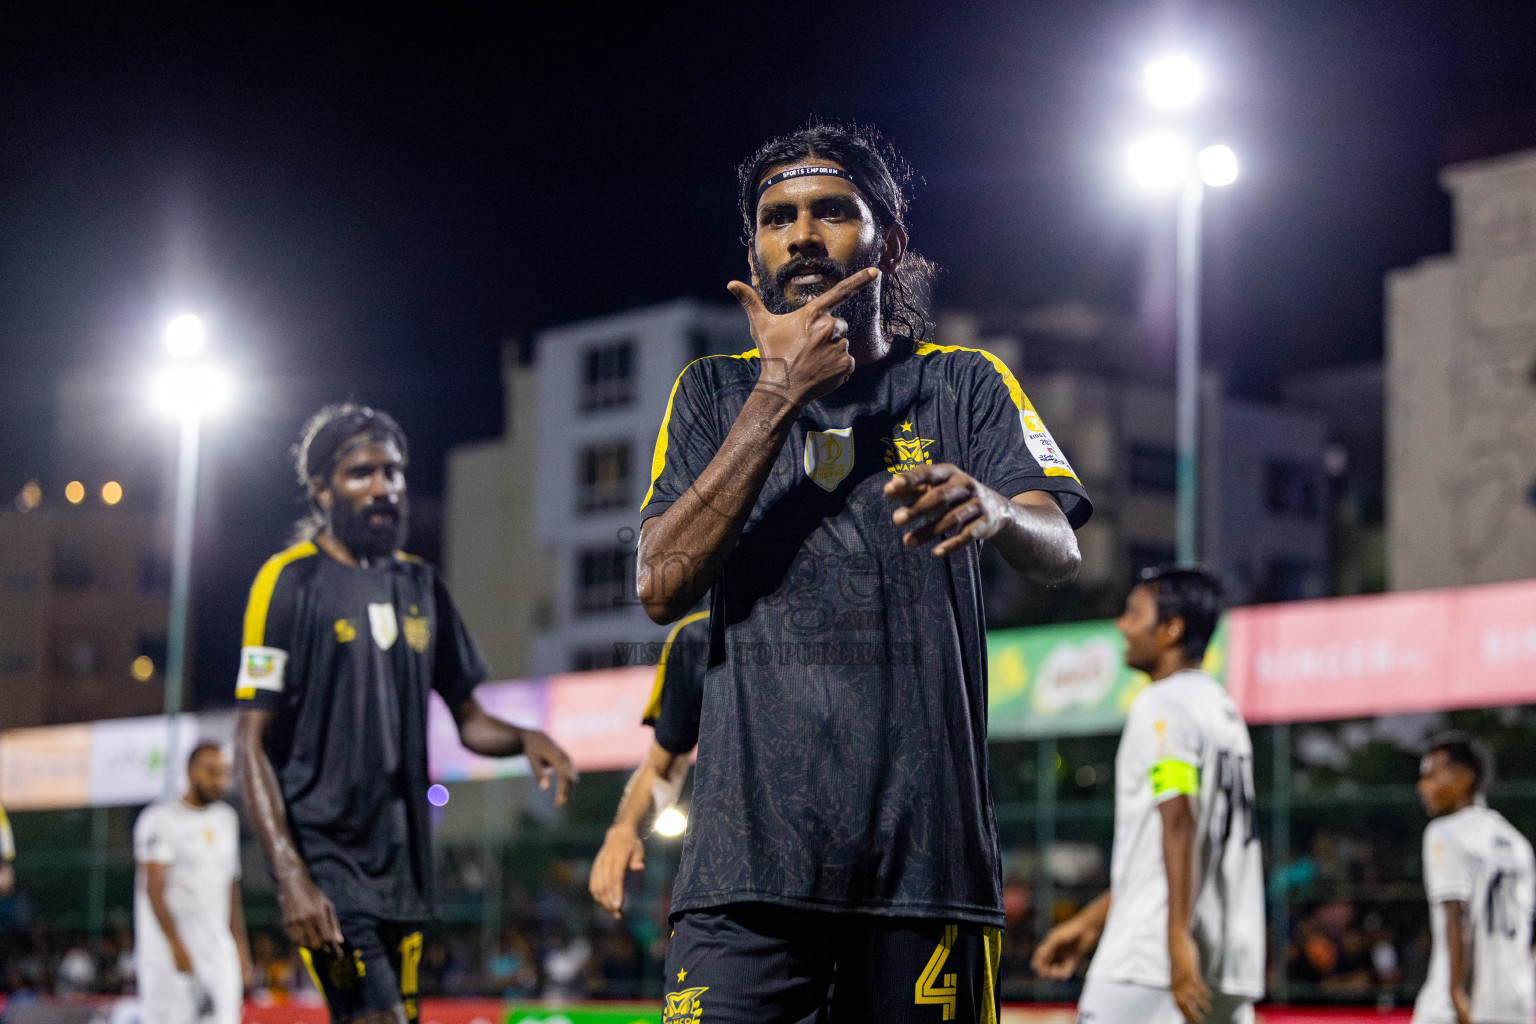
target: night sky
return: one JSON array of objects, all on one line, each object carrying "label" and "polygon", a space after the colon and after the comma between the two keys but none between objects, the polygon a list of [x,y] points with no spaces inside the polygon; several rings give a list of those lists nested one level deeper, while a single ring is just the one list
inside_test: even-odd
[{"label": "night sky", "polygon": [[[765,138],[818,115],[876,124],[920,172],[912,226],[913,246],[939,264],[938,306],[1002,312],[1074,298],[1133,313],[1140,307],[1152,215],[1121,178],[1122,148],[1145,113],[1138,94],[1140,65],[1178,38],[1211,69],[1207,132],[1238,150],[1245,177],[1208,203],[1207,352],[1237,393],[1269,397],[1282,374],[1379,357],[1383,272],[1448,248],[1449,208],[1435,175],[1445,163],[1536,145],[1536,16],[1525,2],[1280,2],[1165,4],[1039,0],[1032,3],[764,5],[502,5],[499,12],[453,13],[438,5],[218,9],[208,6],[8,4],[0,47],[0,490],[10,495],[50,457],[50,399],[59,373],[148,362],[167,313],[193,308],[208,316],[216,349],[250,381],[238,417],[210,431],[216,485],[198,544],[199,693],[226,693],[244,588],[263,556],[279,546],[297,505],[284,453],[307,411],[348,395],[394,410],[413,438],[412,490],[426,498],[440,493],[444,448],[500,429],[497,342],[507,335],[684,295],[729,302],[722,285],[743,272],[733,166]],[[415,547],[436,552],[430,529]]]}]

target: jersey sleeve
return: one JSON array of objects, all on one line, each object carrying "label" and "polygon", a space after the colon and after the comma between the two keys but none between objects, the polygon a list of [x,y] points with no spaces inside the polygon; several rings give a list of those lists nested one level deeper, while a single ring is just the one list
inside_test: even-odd
[{"label": "jersey sleeve", "polygon": [[974,385],[971,391],[969,465],[961,467],[982,483],[1009,498],[1029,490],[1052,492],[1074,529],[1083,525],[1092,513],[1092,505],[1074,470],[1007,366],[990,353],[978,352]]},{"label": "jersey sleeve", "polygon": [[641,521],[661,514],[687,491],[713,458],[722,439],[718,436],[709,387],[708,359],[691,362],[679,375],[670,394],[655,445],[650,471],[650,484],[641,506]]},{"label": "jersey sleeve", "polygon": [[1453,830],[1440,821],[1434,821],[1426,828],[1423,843],[1424,884],[1428,901],[1432,904],[1453,901],[1471,901],[1474,889],[1474,866],[1456,840]]},{"label": "jersey sleeve", "polygon": [[434,597],[439,635],[436,643],[432,685],[451,709],[470,698],[474,688],[488,676],[489,668],[458,612],[443,581],[434,574]]},{"label": "jersey sleeve", "polygon": [[251,587],[245,612],[239,670],[236,686],[237,702],[244,707],[273,709],[280,705],[289,682],[286,671],[297,625],[297,597],[294,573],[288,568],[298,559],[315,555],[318,551],[311,542],[293,547],[269,559],[258,573]]},{"label": "jersey sleeve", "polygon": [[10,862],[15,859],[16,852],[13,833],[9,819],[4,809],[0,806],[0,861]]},{"label": "jersey sleeve", "polygon": [[674,627],[663,646],[656,672],[656,679],[643,721],[653,727],[655,742],[671,754],[686,754],[698,744],[703,692],[703,680],[707,669],[710,634],[710,619],[708,610],[688,615]]},{"label": "jersey sleeve", "polygon": [[[1201,735],[1193,718],[1180,703],[1165,699],[1153,689],[1139,702],[1135,722],[1137,748],[1146,751],[1144,769],[1148,772],[1155,806],[1180,795],[1195,797],[1200,787],[1199,771],[1203,758]],[[1132,721],[1128,719],[1126,729],[1132,729]]]},{"label": "jersey sleeve", "polygon": [[174,862],[174,845],[166,817],[157,804],[152,804],[141,812],[135,824],[133,838],[135,861],[139,863],[151,863],[168,865]]}]

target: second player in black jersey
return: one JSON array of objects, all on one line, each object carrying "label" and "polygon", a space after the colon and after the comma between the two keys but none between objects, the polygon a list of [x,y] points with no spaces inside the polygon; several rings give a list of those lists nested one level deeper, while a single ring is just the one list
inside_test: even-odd
[{"label": "second player in black jersey", "polygon": [[298,469],[314,505],[300,542],[268,560],[253,582],[246,613],[237,694],[240,705],[237,750],[246,806],[276,877],[284,924],[325,995],[333,1022],[396,1024],[417,1019],[416,994],[422,923],[431,915],[433,886],[426,799],[428,783],[426,728],[428,694],[436,690],[454,715],[464,747],[487,756],[527,755],[543,786],[554,783],[559,804],[574,778],[569,758],[546,735],[498,721],[478,706],[472,691],[487,669],[433,565],[399,551],[406,528],[405,437],[392,417],[362,406],[328,406],[311,421],[297,450]]},{"label": "second player in black jersey", "polygon": [[1073,531],[1091,514],[1087,495],[1008,368],[988,353],[929,344],[920,299],[926,265],[907,248],[904,192],[882,148],[861,130],[817,125],[769,143],[743,166],[739,185],[753,283],[729,285],[747,313],[757,348],[738,357],[709,357],[689,365],[675,384],[657,442],[639,542],[638,593],[653,620],[674,621],[709,591],[711,647],[703,688],[691,819],[673,899],[664,1021],[779,1022],[810,1020],[830,1008],[833,1020],[931,1021],[986,1020],[994,1013],[1002,908],[1000,856],[987,774],[987,681],[979,547],[990,544],[1015,570],[1040,583],[1072,580],[1080,560]]}]

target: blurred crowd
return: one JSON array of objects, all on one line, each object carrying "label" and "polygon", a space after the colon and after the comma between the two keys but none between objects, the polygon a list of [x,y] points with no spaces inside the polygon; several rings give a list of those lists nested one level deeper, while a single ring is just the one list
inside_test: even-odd
[{"label": "blurred crowd", "polygon": [[[422,994],[562,1000],[659,997],[667,934],[665,893],[638,896],[621,922],[595,909],[586,891],[587,861],[575,858],[545,863],[535,891],[514,880],[501,884],[501,923],[489,939],[484,922],[453,921],[456,900],[467,912],[487,883],[473,859],[448,853],[443,864],[445,921],[428,929],[419,974]],[[1401,1004],[1411,999],[1428,965],[1429,940],[1423,892],[1408,851],[1376,849],[1367,841],[1319,830],[1306,851],[1269,872],[1270,893],[1288,908],[1283,951],[1271,951],[1270,992],[1294,1001]],[[133,992],[132,934],[127,928],[108,929],[96,943],[85,933],[38,926],[0,928],[0,991],[57,994]],[[1068,850],[1056,859],[1074,868],[1052,892],[1049,913],[1041,915],[1032,882],[1041,868],[1026,853],[1015,854],[1004,888],[1009,923],[1004,935],[1001,980],[1005,1000],[1074,999],[1076,986],[1042,984],[1028,965],[1043,924],[1064,919],[1105,885],[1103,856]],[[261,924],[250,929],[254,969],[250,992],[255,1001],[273,1005],[319,1001],[314,987],[280,927]]]}]

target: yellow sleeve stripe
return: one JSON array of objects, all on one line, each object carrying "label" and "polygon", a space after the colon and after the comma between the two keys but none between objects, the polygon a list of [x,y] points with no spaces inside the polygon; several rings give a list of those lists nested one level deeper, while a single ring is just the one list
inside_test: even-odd
[{"label": "yellow sleeve stripe", "polygon": [[660,716],[664,680],[669,654],[676,639],[682,629],[692,623],[709,617],[710,611],[700,611],[689,615],[680,620],[669,633],[662,647],[657,666],[651,695],[643,715],[645,720],[653,720]]},{"label": "yellow sleeve stripe", "polygon": [[999,373],[1008,389],[1010,396],[1019,411],[1033,413],[1034,409],[1014,376],[1003,361],[993,353],[984,350],[953,346],[942,346],[925,342],[919,342],[914,349],[914,354],[919,355],[948,352],[973,352],[983,355]]},{"label": "yellow sleeve stripe", "polygon": [[7,861],[15,860],[15,848],[13,835],[8,817],[4,809],[0,807],[0,860]]},{"label": "yellow sleeve stripe", "polygon": [[1190,796],[1198,794],[1198,773],[1195,767],[1185,762],[1173,760],[1164,760],[1154,765],[1150,772],[1154,798],[1169,793]]},{"label": "yellow sleeve stripe", "polygon": [[[1015,405],[1024,417],[1033,416],[1038,420],[1038,413],[1014,376],[1003,361],[991,352],[958,346],[943,346],[919,341],[914,350],[914,354],[919,355],[948,352],[974,352],[983,355],[992,365],[1002,378]],[[1074,473],[1069,469],[1061,467],[1043,467],[1043,471],[1046,476],[1055,476],[1064,477],[1080,482]]]},{"label": "yellow sleeve stripe", "polygon": [[[692,364],[701,360],[692,360],[679,374],[669,395],[664,415],[654,448],[649,485],[640,507],[642,511],[649,504],[654,493],[655,484],[664,469],[669,439],[669,425],[676,393],[683,377]],[[723,357],[738,359],[749,359],[758,357],[758,350],[754,348],[744,353]],[[701,358],[720,358],[711,356]]]},{"label": "yellow sleeve stripe", "polygon": [[306,541],[291,547],[270,558],[259,571],[252,585],[244,620],[243,646],[252,647],[266,646],[265,630],[269,608],[278,578],[284,567],[297,560],[317,554],[318,550],[314,543]]}]

